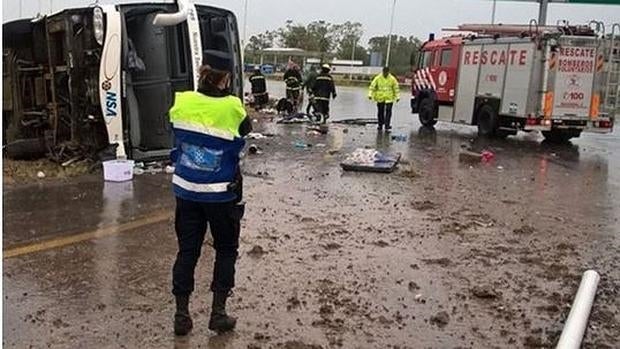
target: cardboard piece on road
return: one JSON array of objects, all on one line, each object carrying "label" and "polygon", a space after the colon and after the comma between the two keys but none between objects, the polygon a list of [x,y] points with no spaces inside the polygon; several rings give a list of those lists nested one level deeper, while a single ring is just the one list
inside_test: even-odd
[{"label": "cardboard piece on road", "polygon": [[400,152],[394,155],[378,153],[376,158],[373,163],[363,162],[359,162],[349,159],[351,158],[346,159],[341,163],[341,167],[346,171],[369,172],[385,173],[389,173],[393,172],[396,168],[401,156]]}]

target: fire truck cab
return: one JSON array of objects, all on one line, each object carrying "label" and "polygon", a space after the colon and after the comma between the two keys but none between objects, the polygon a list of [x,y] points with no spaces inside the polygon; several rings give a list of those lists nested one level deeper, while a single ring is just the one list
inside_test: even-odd
[{"label": "fire truck cab", "polygon": [[424,126],[432,126],[441,121],[477,126],[479,135],[501,137],[515,134],[520,130],[528,131],[539,130],[548,140],[563,142],[580,135],[582,131],[608,133],[612,130],[619,99],[618,82],[620,74],[618,40],[602,36],[589,26],[543,27],[515,25],[463,25],[457,29],[463,33],[435,40],[433,36],[422,46],[413,75],[411,107],[413,113],[418,113],[420,121]]}]

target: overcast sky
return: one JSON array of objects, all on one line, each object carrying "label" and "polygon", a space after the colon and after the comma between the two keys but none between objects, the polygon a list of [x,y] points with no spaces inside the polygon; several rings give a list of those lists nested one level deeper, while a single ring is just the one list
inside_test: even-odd
[{"label": "overcast sky", "polygon": [[[392,0],[248,0],[249,5],[248,18],[248,36],[254,34],[282,26],[287,19],[302,23],[320,19],[335,23],[347,21],[359,21],[365,26],[364,41],[375,35],[385,35],[389,29],[389,17]],[[439,33],[442,28],[455,26],[461,23],[491,23],[492,0],[397,0],[394,33],[406,36],[414,35],[424,39],[432,32]],[[559,4],[550,4],[548,23],[554,24],[561,19],[566,19],[573,23],[586,23],[593,19],[607,23],[620,22],[620,6]],[[50,6],[56,11],[63,8],[88,6],[95,0],[3,0],[3,22],[20,17],[20,7],[22,16],[30,16],[40,12],[50,12]],[[508,1],[497,1],[496,22],[507,23],[525,23],[538,16],[538,3]],[[237,15],[241,33],[243,33],[243,12],[244,0],[197,0],[196,2],[230,9]],[[142,2],[138,0],[128,1],[100,0],[99,3]],[[161,0],[151,0],[146,2],[161,2]]]}]

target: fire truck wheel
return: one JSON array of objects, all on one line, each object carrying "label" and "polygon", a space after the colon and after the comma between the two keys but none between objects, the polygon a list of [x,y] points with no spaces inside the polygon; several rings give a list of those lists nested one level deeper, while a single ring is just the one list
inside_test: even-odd
[{"label": "fire truck wheel", "polygon": [[432,99],[430,98],[426,98],[421,101],[419,108],[419,119],[422,125],[429,127],[433,126],[437,123],[436,114],[436,108]]},{"label": "fire truck wheel", "polygon": [[498,128],[498,116],[494,108],[487,104],[483,104],[479,109],[477,113],[477,120],[478,132],[479,136],[487,137],[491,137],[496,135]]}]

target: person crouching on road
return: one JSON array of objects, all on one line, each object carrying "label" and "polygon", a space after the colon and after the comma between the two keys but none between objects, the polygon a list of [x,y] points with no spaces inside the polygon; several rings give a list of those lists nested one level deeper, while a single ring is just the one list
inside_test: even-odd
[{"label": "person crouching on road", "polygon": [[337,96],[333,79],[331,75],[329,74],[331,69],[328,64],[324,64],[321,68],[321,72],[316,78],[312,89],[312,93],[314,97],[316,109],[317,112],[322,114],[325,119],[329,118],[329,113],[330,109],[329,105],[331,97],[336,98]]},{"label": "person crouching on road", "polygon": [[377,113],[378,123],[378,130],[381,131],[385,125],[386,132],[391,132],[391,120],[393,103],[398,102],[400,95],[400,90],[398,81],[390,72],[388,67],[384,67],[382,74],[377,75],[372,81],[369,88],[369,99],[377,103],[378,115]]},{"label": "person crouching on road", "polygon": [[226,301],[234,285],[235,265],[238,254],[240,224],[245,208],[242,202],[242,180],[239,165],[239,155],[245,144],[243,136],[251,132],[251,123],[247,117],[242,101],[237,97],[230,94],[230,73],[204,66],[200,70],[199,90],[176,93],[175,101],[170,113],[175,139],[175,147],[170,155],[176,167],[172,180],[176,202],[175,228],[178,241],[178,251],[173,269],[173,293],[176,300],[176,311],[174,317],[174,331],[176,335],[186,335],[194,328],[189,311],[189,301],[194,288],[194,271],[201,252],[207,227],[210,226],[215,252],[215,262],[211,286],[213,301],[208,328],[218,332],[230,331],[236,326],[236,319],[227,315],[225,308]]},{"label": "person crouching on road", "polygon": [[251,86],[251,91],[254,98],[254,107],[257,111],[263,108],[269,103],[269,97],[267,92],[265,76],[262,73],[259,66],[256,66],[254,72],[249,78]]}]

